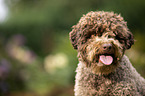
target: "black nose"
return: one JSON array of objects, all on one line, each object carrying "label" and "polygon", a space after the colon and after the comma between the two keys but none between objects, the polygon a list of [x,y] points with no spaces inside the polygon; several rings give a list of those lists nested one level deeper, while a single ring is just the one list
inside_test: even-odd
[{"label": "black nose", "polygon": [[104,51],[108,51],[112,49],[112,44],[103,44],[102,46]]}]

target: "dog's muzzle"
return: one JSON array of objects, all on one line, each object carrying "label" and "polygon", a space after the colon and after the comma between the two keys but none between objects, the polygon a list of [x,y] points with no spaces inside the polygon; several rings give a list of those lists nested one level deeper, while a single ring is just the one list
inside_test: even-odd
[{"label": "dog's muzzle", "polygon": [[114,48],[112,44],[110,43],[107,43],[103,44],[99,50],[101,53],[100,55],[99,53],[99,62],[105,65],[111,65],[113,63],[114,57]]}]

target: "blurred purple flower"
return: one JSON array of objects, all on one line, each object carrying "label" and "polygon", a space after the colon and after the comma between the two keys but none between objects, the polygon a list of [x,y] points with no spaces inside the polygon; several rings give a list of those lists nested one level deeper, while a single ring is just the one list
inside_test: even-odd
[{"label": "blurred purple flower", "polygon": [[0,62],[0,77],[1,79],[5,79],[8,75],[8,74],[10,71],[10,64],[6,59],[2,59]]},{"label": "blurred purple flower", "polygon": [[2,92],[3,93],[7,93],[9,88],[8,89],[8,84],[6,82],[2,81],[0,81],[0,89]]},{"label": "blurred purple flower", "polygon": [[26,41],[25,37],[23,35],[19,34],[15,35],[11,37],[6,45],[6,50],[11,57],[20,61],[21,62],[25,63],[29,63],[29,64],[36,60],[36,56],[37,57],[33,51],[28,48],[28,47],[24,45]]},{"label": "blurred purple flower", "polygon": [[11,41],[15,43],[15,44],[19,46],[23,46],[25,44],[26,40],[26,38],[21,34],[17,34],[11,37]]}]

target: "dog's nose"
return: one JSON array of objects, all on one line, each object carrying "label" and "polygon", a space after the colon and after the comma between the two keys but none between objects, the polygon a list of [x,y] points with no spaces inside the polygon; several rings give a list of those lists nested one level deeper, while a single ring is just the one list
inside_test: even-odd
[{"label": "dog's nose", "polygon": [[112,44],[103,44],[102,46],[104,51],[108,51],[112,49]]}]

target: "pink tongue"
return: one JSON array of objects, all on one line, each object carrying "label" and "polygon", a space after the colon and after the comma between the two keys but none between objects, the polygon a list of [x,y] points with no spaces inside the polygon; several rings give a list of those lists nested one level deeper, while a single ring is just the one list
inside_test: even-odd
[{"label": "pink tongue", "polygon": [[110,65],[113,61],[113,60],[112,56],[109,56],[101,55],[99,60],[106,65]]}]

